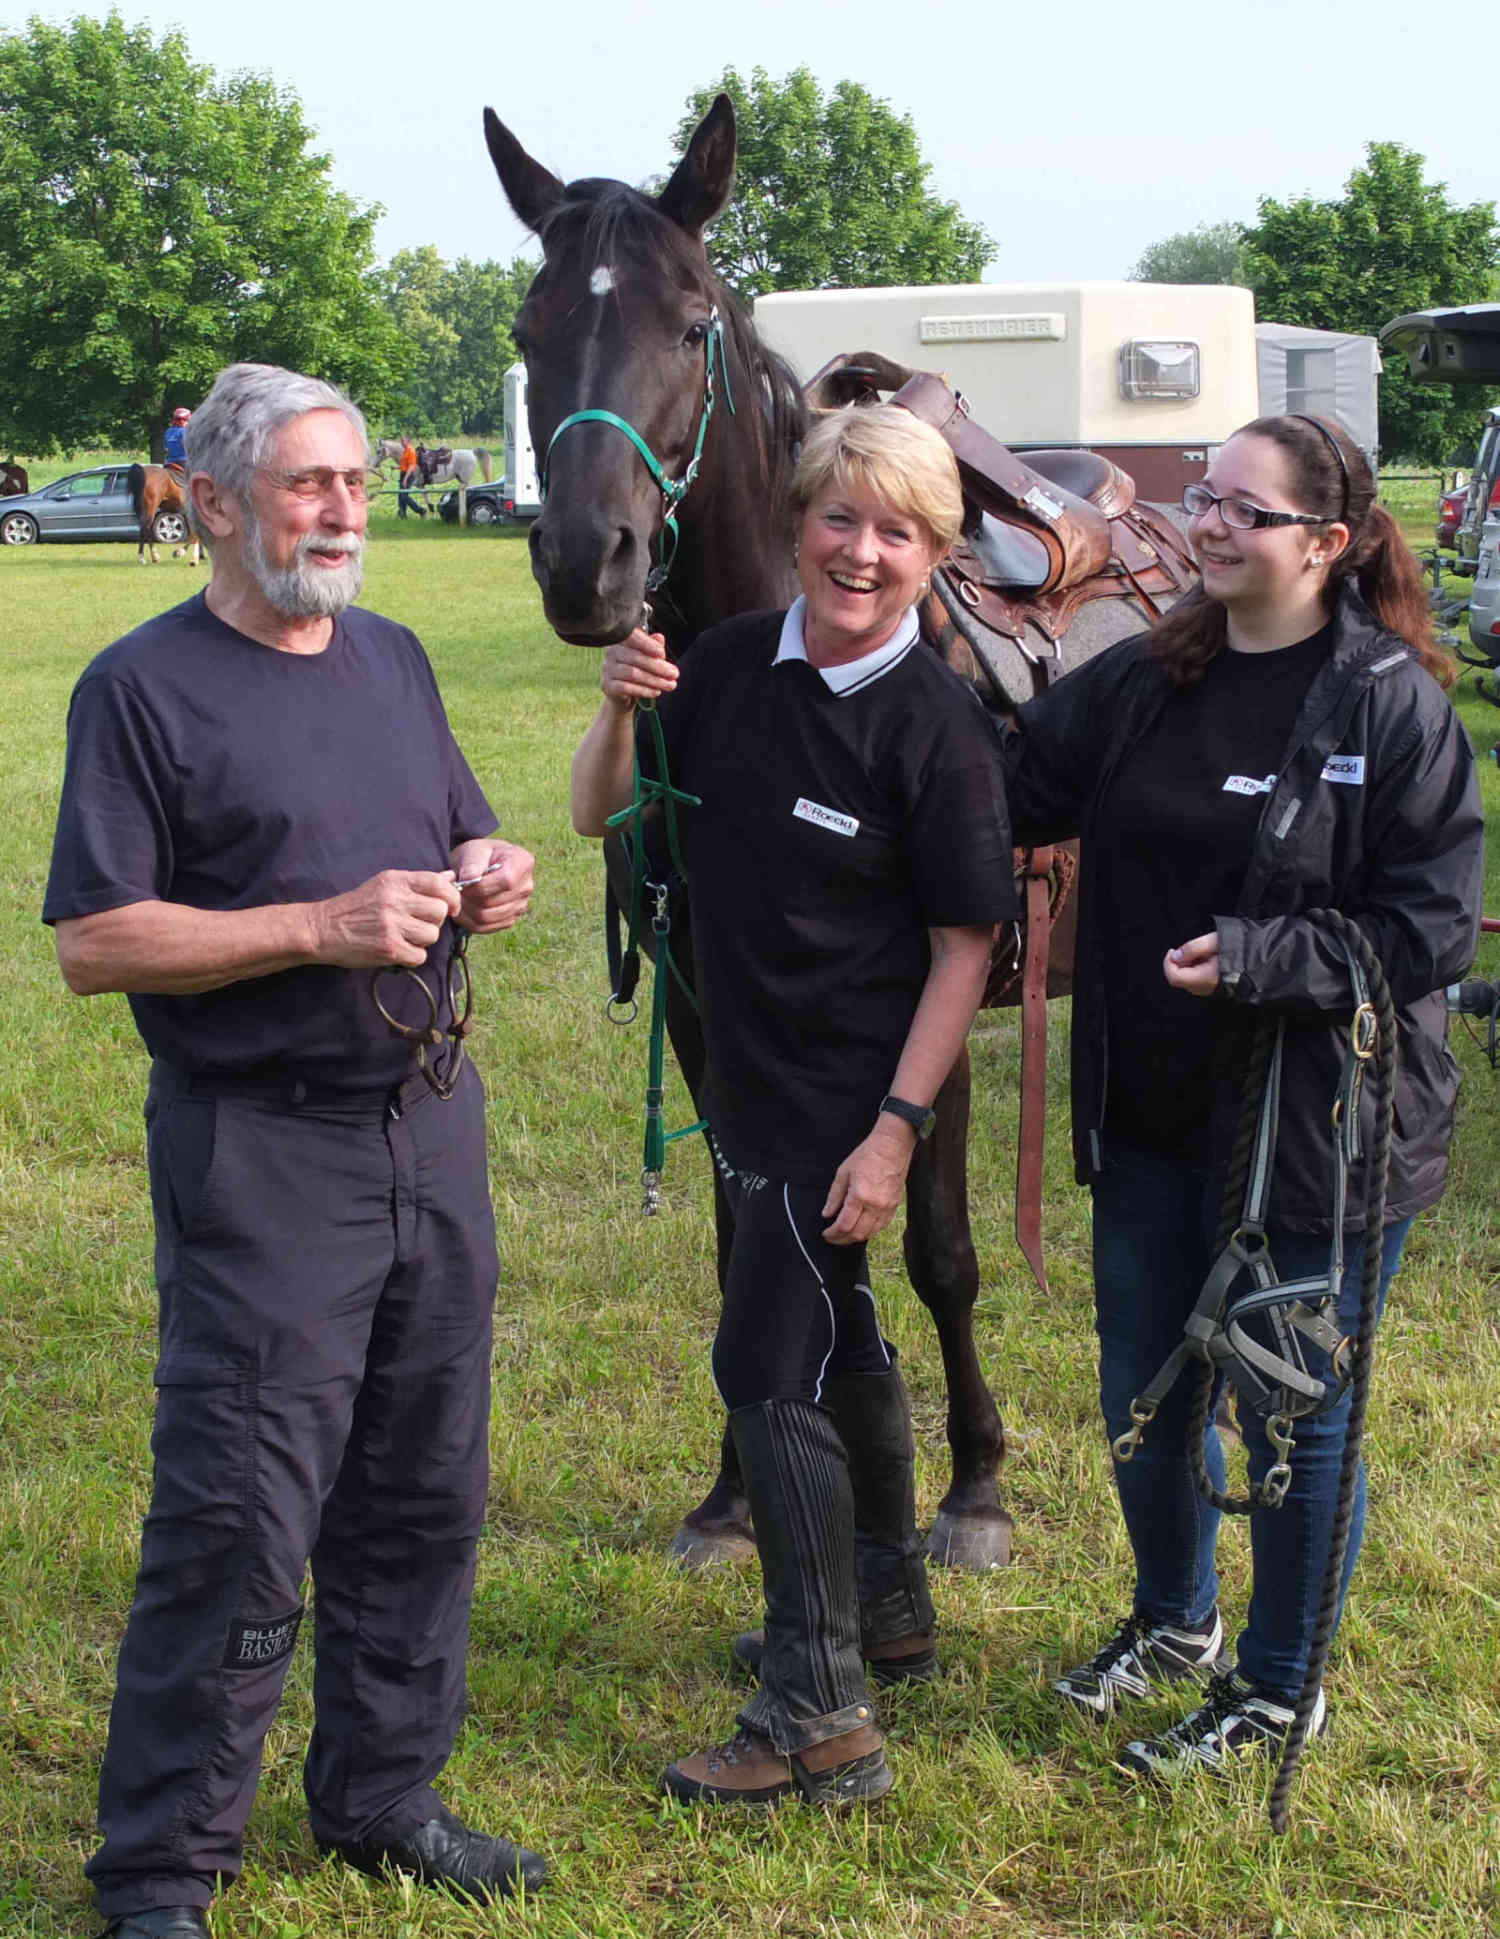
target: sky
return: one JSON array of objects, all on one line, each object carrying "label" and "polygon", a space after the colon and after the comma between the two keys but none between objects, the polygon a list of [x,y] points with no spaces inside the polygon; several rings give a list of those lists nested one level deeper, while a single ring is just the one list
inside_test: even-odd
[{"label": "sky", "polygon": [[[805,64],[825,89],[849,78],[914,121],[933,190],[985,225],[1000,247],[985,280],[1033,284],[1122,278],[1151,242],[1202,223],[1254,219],[1259,196],[1336,198],[1370,140],[1393,140],[1418,151],[1459,204],[1500,196],[1493,102],[1465,89],[1459,48],[1435,38],[1432,15],[1406,0],[1255,0],[1191,6],[1075,0],[1066,8],[997,0],[865,0],[857,7],[806,0],[727,0],[711,7],[664,0],[542,0],[513,8],[464,0],[253,0],[188,8],[179,0],[118,0],[127,23],[182,29],[194,59],[225,74],[245,67],[267,73],[299,96],[339,186],[362,204],[384,205],[376,239],[381,257],[430,242],[444,258],[510,258],[530,243],[503,201],[482,140],[481,109],[490,104],[535,157],[564,179],[604,174],[635,183],[666,170],[687,97],[734,65],[744,77],[761,65],[776,79]],[[0,27],[109,13],[109,0],[0,0]]]}]

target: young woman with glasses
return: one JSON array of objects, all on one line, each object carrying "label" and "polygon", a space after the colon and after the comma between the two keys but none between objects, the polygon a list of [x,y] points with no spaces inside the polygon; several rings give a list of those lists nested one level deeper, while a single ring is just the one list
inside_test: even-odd
[{"label": "young woman with glasses", "polygon": [[[1443,987],[1467,968],[1476,942],[1482,871],[1482,815],[1470,746],[1444,693],[1454,673],[1434,644],[1419,566],[1377,494],[1370,465],[1338,425],[1316,417],[1259,418],[1231,437],[1183,500],[1203,585],[1147,633],[1113,648],[1025,707],[1007,745],[1007,787],[1018,841],[1081,836],[1083,862],[1073,1021],[1072,1103],[1077,1174],[1091,1189],[1101,1404],[1111,1445],[1131,1427],[1130,1406],[1179,1342],[1213,1261],[1225,1153],[1239,1113],[1249,1035],[1267,1013],[1286,1020],[1278,1137],[1268,1216],[1271,1255],[1281,1281],[1328,1269],[1335,1165],[1328,1122],[1353,1000],[1340,946],[1303,912],[1334,908],[1356,921],[1383,963],[1397,1012],[1400,1061],[1382,1264],[1382,1301],[1413,1217],[1443,1192],[1458,1072],[1447,1046]],[[1124,1744],[1118,1761],[1139,1774],[1172,1777],[1284,1739],[1304,1680],[1331,1534],[1350,1399],[1297,1425],[1285,1504],[1252,1515],[1253,1594],[1233,1658],[1226,1651],[1214,1558],[1220,1516],[1197,1491],[1187,1446],[1191,1372],[1173,1385],[1130,1460],[1113,1470],[1136,1569],[1131,1609],[1111,1638],[1052,1686],[1067,1705],[1099,1721],[1171,1684],[1208,1686],[1184,1719]],[[1363,1269],[1362,1208],[1352,1192],[1339,1328],[1352,1333]],[[1263,1417],[1239,1405],[1252,1480],[1263,1481],[1274,1459]],[[1223,1490],[1223,1453],[1211,1419],[1203,1451],[1208,1475]],[[1347,1590],[1365,1514],[1361,1475],[1344,1575]],[[1321,1692],[1311,1729],[1325,1727]]]}]

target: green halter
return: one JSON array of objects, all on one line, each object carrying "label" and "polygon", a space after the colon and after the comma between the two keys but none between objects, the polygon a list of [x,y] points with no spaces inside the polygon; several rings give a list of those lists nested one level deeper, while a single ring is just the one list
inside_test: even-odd
[{"label": "green halter", "polygon": [[636,429],[615,412],[594,408],[573,412],[559,423],[548,442],[540,483],[541,496],[545,499],[552,452],[564,431],[577,424],[596,421],[610,425],[624,434],[635,447],[664,500],[661,557],[646,576],[646,592],[658,591],[668,576],[678,542],[677,509],[697,476],[708,428],[716,402],[716,365],[722,377],[725,401],[731,414],[736,414],[724,351],[722,321],[716,306],[711,310],[705,344],[704,394],[693,452],[680,478],[673,480]]}]

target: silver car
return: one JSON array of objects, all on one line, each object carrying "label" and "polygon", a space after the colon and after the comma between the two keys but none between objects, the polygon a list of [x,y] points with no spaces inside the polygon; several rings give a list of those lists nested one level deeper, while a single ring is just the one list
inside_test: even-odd
[{"label": "silver car", "polygon": [[1500,666],[1500,516],[1492,514],[1483,527],[1478,547],[1478,558],[1468,612],[1468,627],[1471,644],[1476,653],[1494,665]]},{"label": "silver car", "polygon": [[[98,467],[75,473],[24,495],[0,499],[0,544],[23,547],[40,541],[64,542],[137,540],[140,525],[128,489],[129,464]],[[159,543],[178,544],[188,537],[187,522],[180,511],[166,508],[157,514],[151,537]]]}]

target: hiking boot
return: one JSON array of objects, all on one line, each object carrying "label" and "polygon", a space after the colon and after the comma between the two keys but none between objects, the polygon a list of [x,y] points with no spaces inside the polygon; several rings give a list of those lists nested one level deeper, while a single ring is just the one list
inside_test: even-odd
[{"label": "hiking boot", "polygon": [[[1126,1743],[1115,1762],[1133,1774],[1169,1781],[1199,1769],[1222,1774],[1234,1760],[1261,1751],[1279,1752],[1294,1719],[1295,1709],[1264,1694],[1235,1670],[1214,1677],[1205,1702],[1168,1730],[1153,1737]],[[1322,1735],[1327,1727],[1326,1700],[1320,1688],[1308,1730],[1309,1740]]]},{"label": "hiking boot", "polygon": [[893,1779],[883,1754],[883,1737],[871,1725],[824,1741],[790,1757],[782,1757],[761,1734],[742,1728],[724,1744],[674,1762],[663,1774],[662,1787],[672,1798],[685,1803],[736,1803],[766,1806],[799,1795],[808,1802],[841,1808],[883,1797],[892,1787]]},{"label": "hiking boot", "polygon": [[1052,1690],[1082,1711],[1101,1719],[1110,1715],[1121,1702],[1146,1698],[1154,1686],[1186,1680],[1204,1682],[1227,1667],[1223,1658],[1224,1630],[1217,1608],[1201,1630],[1154,1623],[1134,1612],[1092,1659],[1053,1681]]},{"label": "hiking boot", "polygon": [[[881,1643],[869,1643],[863,1650],[869,1682],[878,1687],[933,1680],[940,1673],[933,1633],[929,1632]],[[758,1681],[760,1676],[764,1644],[764,1629],[757,1629],[737,1634],[731,1645],[732,1659],[736,1666]]]}]

